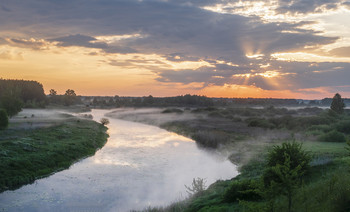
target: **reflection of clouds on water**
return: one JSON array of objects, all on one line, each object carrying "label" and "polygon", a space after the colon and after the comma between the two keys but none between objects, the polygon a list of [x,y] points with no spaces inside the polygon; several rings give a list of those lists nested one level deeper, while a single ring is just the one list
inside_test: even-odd
[{"label": "reflection of clouds on water", "polygon": [[[237,175],[236,167],[228,161],[217,155],[198,149],[192,140],[158,128],[142,124],[109,118],[110,122],[108,126],[110,136],[106,145],[93,156],[74,164],[67,170],[63,171],[44,179],[38,180],[32,185],[25,186],[18,190],[5,192],[0,195],[0,209],[5,209],[11,211],[51,211],[55,209],[59,211],[82,211],[86,210],[107,211],[128,211],[132,209],[141,209],[150,206],[163,206],[187,196],[184,185],[190,185],[193,178],[205,178],[208,185],[219,179],[229,179]],[[94,120],[100,120],[107,110],[93,110]]]}]

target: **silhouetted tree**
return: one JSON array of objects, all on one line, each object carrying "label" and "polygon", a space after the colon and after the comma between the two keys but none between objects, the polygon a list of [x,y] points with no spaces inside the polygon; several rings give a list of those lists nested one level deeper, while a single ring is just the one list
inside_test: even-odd
[{"label": "silhouetted tree", "polygon": [[45,106],[47,100],[44,92],[43,87],[40,83],[35,81],[15,80],[10,80],[0,79],[0,101],[3,108],[5,108],[9,116],[15,115],[20,109],[18,111],[18,106],[23,107],[23,106],[28,107],[41,107]]},{"label": "silhouetted tree", "polygon": [[331,107],[330,107],[332,111],[333,111],[339,114],[343,113],[345,105],[342,98],[341,99],[341,95],[338,93],[336,93],[332,100]]},{"label": "silhouetted tree", "polygon": [[109,124],[110,123],[108,119],[106,118],[101,118],[100,121],[103,126],[104,124],[104,126]]},{"label": "silhouetted tree", "polygon": [[65,92],[64,97],[64,102],[66,106],[67,104],[67,106],[71,105],[75,102],[77,97],[76,98],[76,94],[74,90],[70,89],[69,89]]},{"label": "silhouetted tree", "polygon": [[57,91],[53,89],[50,89],[50,94],[48,94],[52,97],[56,96],[57,95]]}]

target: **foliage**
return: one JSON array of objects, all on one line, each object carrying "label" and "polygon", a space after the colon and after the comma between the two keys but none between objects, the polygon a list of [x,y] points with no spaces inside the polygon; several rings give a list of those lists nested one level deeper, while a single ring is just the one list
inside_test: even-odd
[{"label": "foliage", "polygon": [[69,106],[76,102],[77,100],[76,94],[74,90],[69,89],[65,92],[64,97],[64,104],[67,106]]},{"label": "foliage", "polygon": [[8,125],[9,122],[7,114],[5,110],[4,109],[0,109],[0,130],[5,129]]},{"label": "foliage", "polygon": [[15,115],[22,110],[23,104],[23,103],[18,97],[18,95],[14,94],[6,93],[1,96],[0,108],[1,108],[5,109],[9,117],[11,117]]},{"label": "foliage", "polygon": [[265,188],[264,192],[265,197],[271,202],[272,211],[273,209],[273,204],[275,197],[281,194],[285,195],[288,199],[288,211],[291,211],[292,203],[293,191],[300,185],[302,178],[305,174],[309,167],[309,162],[312,160],[308,153],[302,150],[302,145],[298,143],[294,142],[288,142],[278,146],[274,146],[272,150],[268,153],[267,158],[267,167],[263,175],[263,180]]},{"label": "foliage", "polygon": [[39,103],[45,104],[46,100],[46,98],[43,87],[40,83],[35,81],[17,80],[10,80],[0,79],[0,92],[1,94],[6,93],[10,93],[10,95],[15,95],[19,99],[25,104],[30,101],[34,101],[38,103],[39,106]]},{"label": "foliage", "polygon": [[100,121],[103,126],[104,124],[104,126],[109,124],[111,122],[106,118],[101,118]]},{"label": "foliage", "polygon": [[340,132],[350,134],[350,120],[343,120],[339,122],[336,125],[336,129]]},{"label": "foliage", "polygon": [[326,133],[322,135],[321,135],[319,139],[322,141],[329,142],[346,142],[346,139],[344,134],[335,130],[333,130],[331,131]]},{"label": "foliage", "polygon": [[219,131],[211,131],[205,130],[207,131],[202,130],[195,132],[192,136],[192,137],[196,142],[197,145],[208,148],[216,148],[221,144],[227,143],[229,139],[229,137],[226,133]]},{"label": "foliage", "polygon": [[342,99],[340,94],[338,93],[336,93],[332,100],[331,107],[330,105],[331,110],[339,114],[343,113],[344,111],[345,103],[344,105],[343,99]]},{"label": "foliage", "polygon": [[35,81],[15,80],[10,80],[0,79],[0,108],[4,108],[9,116],[11,117],[15,115],[20,111],[21,111],[22,107],[44,107],[46,103],[46,96],[45,96],[42,84]]},{"label": "foliage", "polygon": [[275,125],[264,118],[249,118],[251,119],[247,119],[248,125],[250,127],[256,127],[267,128],[271,128],[269,129],[275,128]]},{"label": "foliage", "polygon": [[0,192],[9,189],[14,189],[24,184],[31,183],[36,179],[50,174],[58,170],[68,168],[71,164],[77,160],[85,157],[94,154],[97,148],[101,148],[105,143],[107,139],[106,128],[95,122],[90,120],[85,120],[81,119],[79,125],[76,119],[69,119],[60,125],[47,128],[40,128],[32,130],[6,130],[0,131],[0,168],[1,172],[0,179]]},{"label": "foliage", "polygon": [[309,167],[309,163],[311,160],[311,156],[307,152],[302,149],[302,145],[303,144],[292,141],[294,142],[285,142],[280,145],[273,146],[272,150],[269,151],[267,157],[267,165],[268,167],[272,167],[277,165],[280,164],[280,165],[285,164],[285,162],[289,157],[291,169],[295,169],[297,166],[301,166],[301,172],[306,172]]},{"label": "foliage", "polygon": [[202,178],[193,178],[193,180],[191,186],[189,186],[185,185],[186,191],[190,196],[201,194],[206,188],[206,184],[205,186],[206,180]]},{"label": "foliage", "polygon": [[260,183],[255,180],[247,179],[243,179],[245,180],[234,180],[230,186],[225,193],[223,199],[226,202],[236,202],[242,200],[253,201],[257,201],[262,199],[260,198],[262,198],[258,189],[259,189],[259,184]]}]

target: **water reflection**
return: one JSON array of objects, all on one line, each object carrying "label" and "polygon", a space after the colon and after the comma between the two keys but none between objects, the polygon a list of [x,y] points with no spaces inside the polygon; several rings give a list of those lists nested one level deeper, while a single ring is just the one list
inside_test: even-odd
[{"label": "water reflection", "polygon": [[[237,174],[235,166],[228,161],[198,149],[193,141],[189,139],[152,126],[109,118],[110,122],[108,126],[110,137],[106,145],[93,156],[75,164],[68,169],[44,179],[38,180],[32,185],[25,186],[15,191],[8,191],[0,194],[0,209],[11,211],[119,211],[127,211],[131,209],[141,209],[150,205],[155,206],[166,205],[181,198],[186,196],[184,184],[190,185],[194,177],[206,178],[208,184],[220,179],[226,179],[231,178]],[[99,120],[108,111],[95,109],[92,113],[95,120]]]}]

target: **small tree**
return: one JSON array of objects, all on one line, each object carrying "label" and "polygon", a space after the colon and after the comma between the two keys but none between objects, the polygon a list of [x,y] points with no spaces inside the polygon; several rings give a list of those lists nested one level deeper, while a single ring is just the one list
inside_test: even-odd
[{"label": "small tree", "polygon": [[343,113],[345,106],[345,105],[342,98],[341,99],[341,95],[338,93],[336,93],[332,100],[332,102],[330,108],[333,111],[339,114]]},{"label": "small tree", "polygon": [[191,186],[187,186],[185,185],[186,190],[187,188],[186,192],[191,196],[198,194],[202,192],[206,189],[206,187],[205,183],[206,183],[205,179],[201,178],[193,178],[193,181]]},{"label": "small tree", "polygon": [[108,119],[106,118],[101,118],[100,120],[101,124],[105,126],[106,125],[110,123]]},{"label": "small tree", "polygon": [[272,150],[268,153],[267,162],[267,168],[263,174],[263,178],[265,189],[265,194],[270,200],[270,205],[274,206],[273,205],[273,200],[277,195],[281,194],[285,195],[288,199],[288,211],[291,211],[292,205],[292,201],[293,193],[294,189],[300,185],[303,177],[309,167],[309,163],[311,159],[308,153],[302,150],[302,145],[295,142],[290,143],[284,143],[280,146],[274,146]]}]

